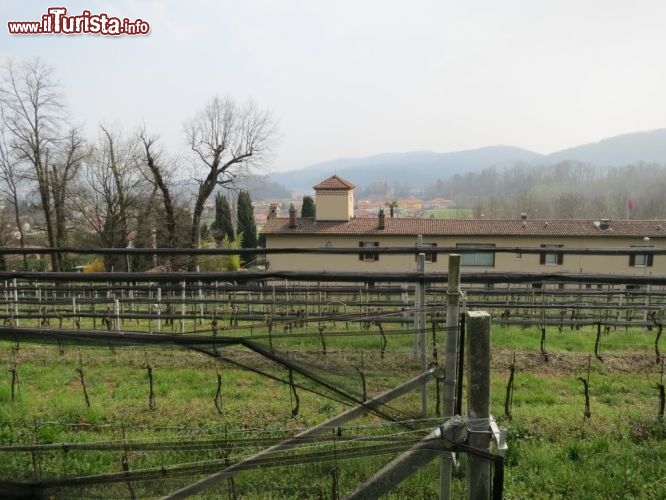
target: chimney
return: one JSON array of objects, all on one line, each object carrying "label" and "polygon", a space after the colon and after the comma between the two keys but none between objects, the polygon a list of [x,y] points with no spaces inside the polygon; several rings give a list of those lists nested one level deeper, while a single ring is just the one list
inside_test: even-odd
[{"label": "chimney", "polygon": [[290,204],[289,213],[289,228],[295,228],[297,227],[296,218],[296,210],[293,203]]},{"label": "chimney", "polygon": [[523,212],[520,215],[521,220],[526,220],[527,218],[527,213]]},{"label": "chimney", "polygon": [[599,227],[601,230],[605,230],[609,229],[610,225],[610,220],[606,218],[602,218],[600,222]]},{"label": "chimney", "polygon": [[267,218],[269,219],[276,218],[279,214],[279,205],[276,203],[271,203],[269,208],[269,212]]},{"label": "chimney", "polygon": [[385,229],[385,214],[383,208],[380,208],[378,214],[378,229],[381,230]]}]

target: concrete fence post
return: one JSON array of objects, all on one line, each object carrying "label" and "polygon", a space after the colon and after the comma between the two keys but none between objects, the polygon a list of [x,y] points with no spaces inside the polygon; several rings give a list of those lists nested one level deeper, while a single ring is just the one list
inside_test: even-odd
[{"label": "concrete fence post", "polygon": [[[423,372],[428,371],[427,354],[426,319],[426,307],[425,272],[425,253],[418,253],[417,269],[420,274],[422,279],[417,286],[419,290],[416,314],[418,318],[417,327],[417,333],[419,345],[419,359]],[[421,387],[422,413],[423,418],[427,418],[427,388],[425,384]]]},{"label": "concrete fence post", "polygon": [[19,312],[18,289],[17,279],[15,277],[13,280],[13,295],[12,293],[14,304],[14,314],[16,328],[20,326]]},{"label": "concrete fence post", "polygon": [[181,334],[185,334],[185,326],[186,304],[186,281],[181,281],[181,317],[180,326]]},{"label": "concrete fence post", "polygon": [[[460,278],[461,256],[457,254],[450,254],[448,268],[447,299],[445,359],[445,376],[443,394],[443,414],[445,421],[453,416],[456,407],[457,381],[458,348],[460,331],[459,326]],[[440,500],[448,500],[451,496],[451,481],[453,465],[453,454],[444,452],[440,472]]]},{"label": "concrete fence post", "polygon": [[[491,434],[490,427],[490,314],[483,311],[471,311],[466,313],[466,348],[467,380],[467,404],[469,439],[469,447],[490,453]],[[468,458],[467,471],[467,499],[472,500],[486,500],[490,499],[491,483],[491,464],[487,459],[474,456],[470,454]]]}]

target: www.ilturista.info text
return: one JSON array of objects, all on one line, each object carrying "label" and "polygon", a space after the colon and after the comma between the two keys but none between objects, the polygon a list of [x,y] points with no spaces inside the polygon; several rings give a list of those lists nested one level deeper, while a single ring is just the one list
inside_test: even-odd
[{"label": "www.ilturista.info text", "polygon": [[147,35],[150,31],[149,23],[141,19],[131,21],[127,18],[121,18],[110,16],[104,13],[94,14],[85,9],[80,15],[67,16],[67,9],[63,7],[50,7],[46,14],[42,15],[41,21],[8,21],[8,29],[10,34],[21,35],[60,34],[93,34],[113,36],[126,35]]}]

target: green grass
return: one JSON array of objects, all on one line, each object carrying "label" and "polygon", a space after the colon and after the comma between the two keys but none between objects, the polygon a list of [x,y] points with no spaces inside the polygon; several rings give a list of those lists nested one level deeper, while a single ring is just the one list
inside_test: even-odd
[{"label": "green grass", "polygon": [[[656,336],[656,331],[645,331],[638,329],[611,329],[607,335],[602,329],[599,345],[599,354],[603,356],[605,352],[612,354],[633,352],[645,354],[654,352],[654,343]],[[544,347],[546,351],[559,351],[575,353],[587,353],[594,354],[594,350],[597,336],[597,328],[593,325],[575,329],[565,328],[561,329],[555,326],[548,326],[546,330]],[[540,328],[534,327],[523,329],[495,327],[492,333],[493,347],[498,348],[534,351],[540,350],[542,332]]]},{"label": "green grass", "polygon": [[[596,327],[574,330],[546,328],[547,361],[540,352],[541,329],[494,326],[491,334],[493,345],[491,410],[500,424],[508,429],[509,450],[506,457],[505,498],[665,498],[666,428],[657,417],[660,367],[654,364],[654,332],[615,329],[601,337],[601,361],[594,357]],[[305,391],[318,388],[296,372],[300,405],[298,415],[291,416],[296,403],[287,385],[202,354],[178,348],[89,346],[20,344],[4,343],[0,345],[0,365],[9,369],[15,362],[19,378],[18,397],[11,401],[11,373],[0,376],[0,445],[63,443],[183,442],[283,436],[314,425],[347,409],[346,404]],[[358,324],[327,324],[324,355],[316,321],[285,334],[276,328],[271,340],[275,349],[299,361],[310,371],[359,398],[362,392],[361,369],[370,395],[382,392],[418,374],[421,368],[413,355],[413,338],[409,330],[385,325],[387,349],[383,358],[380,353],[381,337],[377,325],[364,329]],[[27,479],[120,472],[122,455],[127,454],[130,471],[215,461],[222,468],[221,446],[191,451],[176,446],[162,450],[51,450],[38,453],[18,452],[0,454],[0,479]],[[326,461],[242,472],[234,478],[233,489],[243,498],[330,498],[335,476],[339,493],[344,496],[393,458],[394,453],[375,457]],[[439,490],[439,463],[432,463],[401,484],[387,498],[437,498]],[[131,483],[138,498],[162,496],[209,473],[205,471],[181,477],[171,473],[158,480]],[[223,355],[286,381],[288,370],[238,346],[222,351]],[[367,416],[343,426],[342,435],[367,436],[405,431],[385,424],[379,417]],[[53,491],[54,495],[128,498],[129,486],[123,482],[100,489],[93,486]],[[391,403],[390,414],[419,416],[420,395],[417,391]],[[516,366],[511,420],[504,415],[506,385],[511,363]],[[264,442],[229,449],[231,459],[238,459],[268,447]],[[226,481],[201,496],[207,498],[228,497],[232,485]],[[266,325],[254,327],[251,338],[265,347],[269,342]],[[153,369],[156,410],[150,410],[147,362]],[[585,418],[582,378],[589,379],[591,418]],[[462,496],[464,489],[464,467],[455,473],[454,497]],[[77,371],[81,366],[92,407],[87,409]],[[222,379],[221,412],[214,406],[218,370]],[[219,335],[239,336],[250,333],[242,328],[223,330]],[[429,385],[430,416],[434,418],[435,384]],[[342,443],[321,445],[320,450],[345,449]],[[437,337],[440,364],[444,339],[441,331]],[[432,345],[427,352],[432,362]],[[435,423],[423,423],[424,430]]]}]

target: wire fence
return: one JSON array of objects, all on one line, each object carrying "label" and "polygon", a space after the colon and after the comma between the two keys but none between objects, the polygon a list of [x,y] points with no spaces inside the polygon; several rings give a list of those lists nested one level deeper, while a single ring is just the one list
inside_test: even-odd
[{"label": "wire fence", "polygon": [[[1,468],[0,491],[8,495],[37,491],[43,494],[128,498],[167,495],[182,486],[234,465],[243,471],[258,470],[267,478],[261,482],[230,477],[211,490],[210,495],[261,497],[262,488],[272,496],[290,497],[319,496],[335,498],[351,490],[364,473],[359,461],[378,466],[417,443],[444,418],[437,402],[426,417],[419,415],[416,394],[403,401],[366,405],[368,398],[422,372],[417,359],[418,338],[423,332],[414,325],[417,314],[425,313],[429,367],[441,367],[446,320],[447,276],[412,273],[369,274],[339,273],[0,273],[1,363],[8,371],[0,390],[6,409],[0,418],[0,455],[10,457]],[[646,405],[663,408],[663,359],[659,350],[666,289],[661,277],[539,275],[511,274],[462,276],[462,308],[490,311],[496,329],[522,328],[531,344],[499,347],[494,351],[493,370],[519,380],[520,372],[564,373],[586,382],[579,390],[586,414],[594,411],[595,372],[607,377],[628,371],[645,376]],[[328,414],[361,405],[371,419],[333,426],[317,437],[297,438],[294,449],[269,454],[247,466],[241,465],[255,455],[310,428],[294,425],[312,419],[311,406],[321,406]],[[195,420],[182,413],[183,425],[169,425],[157,416],[182,395],[183,387],[205,388],[205,396],[194,395],[189,409]],[[62,398],[65,410],[57,420],[19,409],[39,405],[34,399]],[[248,385],[248,392],[270,394],[250,409],[233,408],[233,399]],[[550,349],[551,340],[577,348],[577,338],[584,332],[588,340],[585,353]],[[511,402],[520,389],[511,383],[504,404],[506,419],[517,411]],[[287,467],[320,480],[296,484],[283,471]],[[414,290],[422,283],[426,289],[426,311],[419,310]],[[439,399],[441,376],[428,389],[431,400]],[[610,349],[609,333],[623,331],[627,334]],[[272,417],[275,393],[287,400]],[[159,386],[170,372],[178,375]],[[64,377],[53,366],[67,369]],[[269,414],[275,426],[265,424]],[[123,394],[118,386],[132,387]],[[108,405],[108,415],[98,407]]]},{"label": "wire fence", "polygon": [[[411,325],[415,310],[415,284],[405,275],[401,281],[383,281],[383,276],[374,274],[372,282],[340,283],[337,275],[326,276],[327,280],[307,281],[296,276],[289,280],[257,279],[248,284],[247,275],[239,276],[245,281],[239,284],[238,273],[224,273],[206,281],[200,276],[186,276],[177,281],[145,281],[163,278],[159,275],[136,275],[133,281],[111,280],[107,274],[104,281],[81,281],[87,277],[75,276],[80,281],[67,281],[67,277],[59,276],[57,281],[47,274],[0,281],[0,321],[6,326],[56,326],[60,328],[81,328],[82,324],[109,331],[140,331],[178,333],[216,332],[235,328],[265,330],[293,330],[295,325],[312,328],[322,321],[344,322],[348,328],[360,328],[375,323]],[[554,282],[509,283],[491,282],[480,285],[463,281],[465,308],[489,310],[500,324],[528,327],[537,325],[576,329],[600,323],[616,328],[651,328],[661,319],[666,302],[666,286],[662,285],[571,281],[571,276],[562,275]],[[446,285],[434,282],[427,285],[427,321],[445,322]],[[524,279],[535,279],[532,274]]]}]

